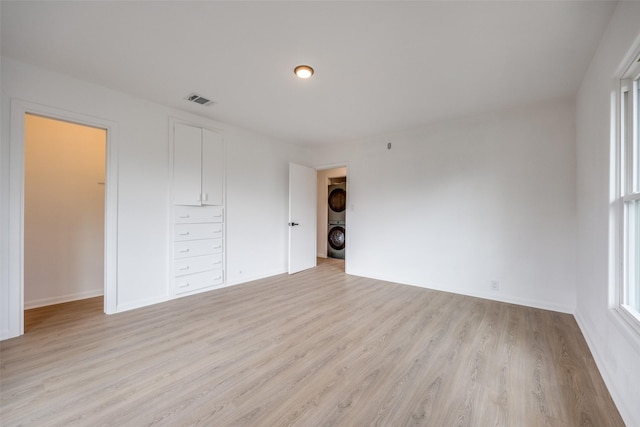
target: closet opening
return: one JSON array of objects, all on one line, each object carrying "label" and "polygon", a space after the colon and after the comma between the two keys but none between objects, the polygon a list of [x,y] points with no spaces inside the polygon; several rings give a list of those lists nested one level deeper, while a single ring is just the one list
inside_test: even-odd
[{"label": "closet opening", "polygon": [[99,128],[46,117],[26,112],[24,119],[24,208],[23,212],[24,236],[24,293],[25,332],[46,320],[46,310],[65,310],[69,302],[94,298],[87,306],[101,314],[105,289],[105,186],[107,130]]}]

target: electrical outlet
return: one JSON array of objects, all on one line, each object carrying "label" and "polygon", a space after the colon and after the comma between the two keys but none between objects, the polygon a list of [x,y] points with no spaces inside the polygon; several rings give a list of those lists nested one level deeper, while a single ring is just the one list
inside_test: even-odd
[{"label": "electrical outlet", "polygon": [[491,290],[495,291],[499,291],[500,290],[500,286],[499,281],[495,280],[492,280],[491,283]]}]

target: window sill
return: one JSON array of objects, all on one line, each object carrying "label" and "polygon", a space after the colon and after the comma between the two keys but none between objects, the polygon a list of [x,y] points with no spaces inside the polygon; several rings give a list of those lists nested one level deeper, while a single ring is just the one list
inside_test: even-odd
[{"label": "window sill", "polygon": [[637,316],[624,306],[620,306],[610,310],[611,317],[622,333],[622,334],[628,338],[628,342],[634,347],[636,351],[640,352],[640,317]]}]

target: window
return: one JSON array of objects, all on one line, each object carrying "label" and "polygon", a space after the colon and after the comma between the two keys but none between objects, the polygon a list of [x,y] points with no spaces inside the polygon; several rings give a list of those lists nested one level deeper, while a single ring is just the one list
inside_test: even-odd
[{"label": "window", "polygon": [[640,142],[639,131],[640,117],[640,59],[637,55],[635,60],[631,65],[621,80],[620,89],[620,126],[618,150],[618,168],[616,203],[618,210],[617,220],[619,225],[620,249],[619,293],[618,297],[620,313],[640,332]]}]

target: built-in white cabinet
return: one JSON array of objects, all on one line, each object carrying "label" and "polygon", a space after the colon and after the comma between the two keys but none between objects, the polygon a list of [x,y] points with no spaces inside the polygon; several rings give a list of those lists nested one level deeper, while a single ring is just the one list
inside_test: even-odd
[{"label": "built-in white cabinet", "polygon": [[224,286],[225,245],[224,186],[224,142],[221,134],[211,130],[180,123],[173,123],[172,157],[173,181],[173,194],[171,230],[172,239],[171,262],[172,292],[174,296],[186,295]]},{"label": "built-in white cabinet", "polygon": [[204,205],[223,206],[224,168],[224,146],[221,134],[210,130],[175,122],[174,129],[173,164],[174,205],[184,205],[199,206]]},{"label": "built-in white cabinet", "polygon": [[224,284],[224,211],[222,206],[174,206],[173,243],[172,259],[173,295],[192,293],[196,291],[213,289]]}]

